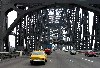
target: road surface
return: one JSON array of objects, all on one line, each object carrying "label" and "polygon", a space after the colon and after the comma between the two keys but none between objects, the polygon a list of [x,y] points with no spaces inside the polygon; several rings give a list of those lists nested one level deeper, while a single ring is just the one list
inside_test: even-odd
[{"label": "road surface", "polygon": [[48,60],[46,64],[45,65],[39,64],[35,65],[31,65],[29,62],[29,57],[20,57],[4,60],[6,61],[1,61],[0,64],[0,68],[100,68],[100,57],[87,57],[82,54],[72,55],[71,55],[67,52],[59,51],[55,51],[50,55],[48,56]]}]

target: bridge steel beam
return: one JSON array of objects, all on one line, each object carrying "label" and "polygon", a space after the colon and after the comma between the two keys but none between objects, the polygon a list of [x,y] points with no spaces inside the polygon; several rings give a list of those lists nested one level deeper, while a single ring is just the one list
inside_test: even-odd
[{"label": "bridge steel beam", "polygon": [[[94,50],[98,51],[99,49],[100,51],[100,27],[99,29],[100,23],[100,15],[98,15],[94,14],[94,16],[93,21],[94,19],[93,23],[93,27],[92,34],[91,43],[92,41],[91,45],[94,45]],[[95,40],[95,43],[93,43],[93,40]],[[95,34],[94,35],[94,33],[95,33]]]},{"label": "bridge steel beam", "polygon": [[[8,40],[9,38],[8,37],[15,27],[16,27],[17,32],[15,33],[17,34],[16,39],[16,47],[18,50],[22,50],[24,45],[24,43],[21,43],[24,41],[24,37],[27,45],[28,50],[30,46],[32,48],[33,48],[33,44],[38,45],[36,42],[34,44],[33,40],[34,38],[34,41],[39,41],[40,38],[42,34],[43,29],[42,31],[41,29],[47,24],[45,24],[43,22],[43,20],[36,20],[41,18],[40,17],[42,13],[38,13],[39,10],[41,10],[53,7],[54,9],[59,6],[65,8],[70,7],[70,5],[73,6],[80,8],[84,9],[83,10],[83,14],[82,17],[83,23],[82,23],[84,28],[86,28],[82,31],[87,33],[83,33],[83,39],[82,38],[83,47],[81,46],[82,49],[90,49],[92,48],[92,44],[91,46],[89,40],[90,40],[90,36],[88,26],[89,28],[89,23],[86,21],[89,21],[87,17],[89,16],[87,10],[88,12],[88,10],[93,12],[97,15],[98,23],[94,23],[99,25],[99,18],[100,12],[99,5],[96,4],[100,4],[100,1],[98,0],[91,0],[93,1],[89,0],[88,1],[72,0],[69,1],[65,0],[49,0],[51,1],[44,0],[40,1],[42,0],[29,0],[31,1],[27,0],[2,0],[2,1],[0,0],[0,32],[1,30],[0,37],[0,51],[5,51],[3,50],[9,51],[8,48],[9,48],[8,44],[9,40]],[[7,14],[11,11],[13,10],[17,11],[18,15],[17,19],[14,22],[8,29],[7,24]],[[74,31],[75,33],[79,33],[79,34],[74,34],[77,35],[75,38],[72,37],[75,41],[75,39],[80,39],[80,34],[81,30],[80,32],[79,29],[78,30],[76,26],[76,29]],[[94,27],[95,33],[96,33],[95,36],[99,34],[99,29],[98,27]],[[80,46],[79,45],[81,41],[78,41],[78,43],[75,42],[76,49],[80,49]],[[96,42],[95,48],[100,47],[96,44],[99,42],[97,38],[99,36],[95,37],[95,44]],[[32,18],[31,20],[31,16],[33,15],[30,14],[33,13],[35,13],[35,11],[37,15],[36,15],[36,19]],[[62,36],[61,31],[62,33],[61,26],[58,26],[59,32],[60,34],[58,35]],[[79,9],[77,9],[76,14],[77,14],[76,17],[76,23],[77,21],[77,17],[79,20],[79,16],[77,16],[79,12]],[[27,25],[25,25],[26,21],[26,20],[22,20],[28,15],[30,15],[29,17],[27,17]],[[48,30],[48,33],[46,32],[48,35],[48,36],[50,35],[49,32],[51,30]],[[43,23],[41,27],[39,28],[40,23]],[[33,19],[35,23],[33,24],[31,21]],[[30,28],[28,32],[26,27]],[[35,24],[35,26],[31,28],[30,26],[34,25]],[[67,21],[69,22],[73,20],[71,20],[71,19]],[[72,15],[72,13],[67,13],[70,15],[70,14]],[[47,22],[51,21],[49,20],[45,21]],[[71,25],[70,23],[69,26],[71,28]],[[72,30],[70,29],[69,28],[69,32]],[[55,15],[54,18],[55,18],[56,14],[53,15]],[[24,24],[24,28],[22,25]],[[29,45],[30,43],[31,41],[31,45]],[[90,41],[93,41],[93,37],[92,40]],[[37,49],[37,45],[36,48],[34,49]],[[25,8],[28,7],[28,9]],[[69,10],[72,11],[72,9]],[[73,17],[71,16],[69,16],[69,17]],[[69,34],[70,38],[71,38],[71,37]],[[47,38],[50,39],[50,37]],[[85,37],[86,40],[84,40]],[[22,47],[22,48],[20,47],[21,45]],[[44,24],[45,25],[43,26],[43,24]],[[88,45],[90,46],[85,46]],[[45,10],[44,12],[46,12]],[[55,19],[53,20],[55,21]],[[96,20],[95,18],[94,20]],[[24,21],[24,23],[22,22]],[[49,28],[50,29],[50,25]],[[35,28],[35,32],[34,30]],[[29,36],[29,40],[28,38]],[[95,8],[96,7],[98,8]],[[36,14],[33,14],[34,15]],[[76,25],[77,26],[77,23]],[[6,45],[3,45],[4,44]]]}]

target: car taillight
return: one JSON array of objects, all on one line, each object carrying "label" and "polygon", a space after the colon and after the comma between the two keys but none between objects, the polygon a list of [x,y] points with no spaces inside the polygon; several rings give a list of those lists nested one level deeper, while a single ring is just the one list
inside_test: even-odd
[{"label": "car taillight", "polygon": [[96,54],[94,51],[93,54]]}]

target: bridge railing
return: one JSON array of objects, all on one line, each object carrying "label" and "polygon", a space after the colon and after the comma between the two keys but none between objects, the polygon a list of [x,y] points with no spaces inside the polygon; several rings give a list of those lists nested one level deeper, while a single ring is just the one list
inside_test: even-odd
[{"label": "bridge railing", "polygon": [[17,53],[14,53],[4,52],[0,52],[0,58],[1,62],[2,60],[15,57],[15,59],[18,55],[19,57],[19,53],[15,52]]}]

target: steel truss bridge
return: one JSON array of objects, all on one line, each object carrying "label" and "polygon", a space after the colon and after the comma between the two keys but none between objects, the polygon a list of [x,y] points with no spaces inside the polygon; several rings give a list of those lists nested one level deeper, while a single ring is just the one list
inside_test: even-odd
[{"label": "steel truss bridge", "polygon": [[[23,50],[24,48],[24,41],[27,49],[31,51],[31,50],[38,49],[44,44],[47,43],[51,43],[59,45],[57,46],[58,48],[62,45],[68,45],[70,50],[71,47],[75,48],[73,49],[82,50],[91,50],[93,45],[95,50],[100,50],[100,0],[0,0],[0,51],[9,51],[9,44],[8,46],[9,40],[9,35],[11,35],[12,33],[15,37],[15,46],[16,50]],[[8,19],[7,14],[13,10],[15,10],[17,13],[17,17],[15,21],[13,22],[9,28],[7,27],[8,23]],[[89,11],[94,13],[93,19],[93,23],[90,24],[93,24],[92,29],[92,34],[90,34],[89,25]],[[15,28],[16,30],[17,31],[13,34],[12,32]],[[63,40],[64,37],[67,40]],[[64,31],[65,33],[65,34],[63,33]],[[94,43],[92,42],[95,41]]]}]

